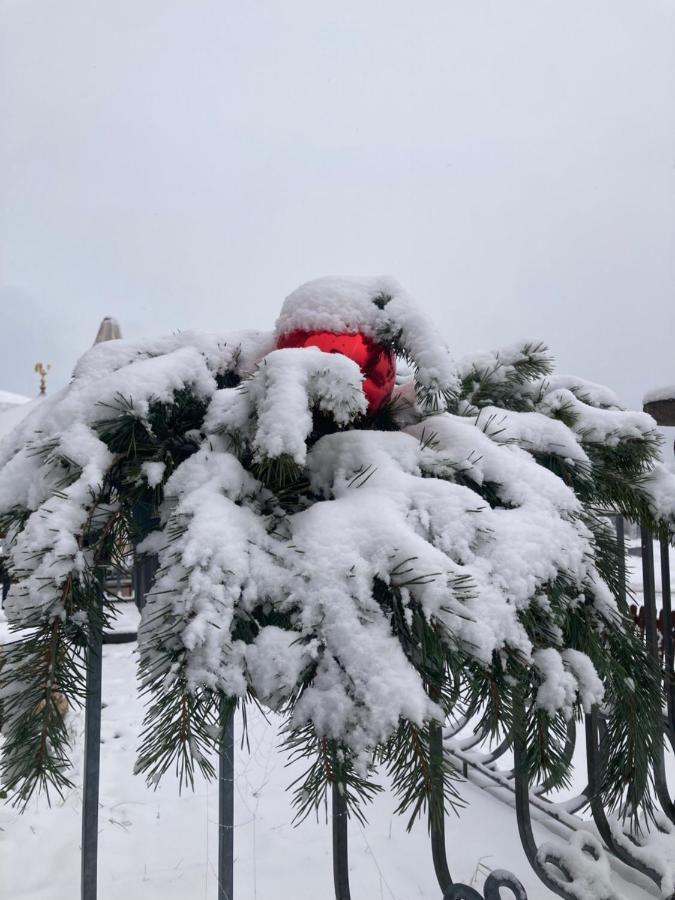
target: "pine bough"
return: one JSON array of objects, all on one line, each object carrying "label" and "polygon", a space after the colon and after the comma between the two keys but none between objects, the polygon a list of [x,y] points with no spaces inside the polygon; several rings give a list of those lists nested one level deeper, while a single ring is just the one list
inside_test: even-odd
[{"label": "pine bough", "polygon": [[[306,774],[294,787],[299,816],[319,808],[333,782],[341,783],[352,814],[379,790],[377,772],[386,772],[411,823],[424,809],[434,818],[461,801],[451,764],[430,754],[431,736],[448,715],[472,714],[487,737],[512,737],[519,704],[526,704],[529,773],[563,785],[569,774],[563,751],[567,719],[600,704],[610,730],[602,800],[621,817],[650,817],[656,742],[663,741],[659,674],[618,601],[618,550],[604,514],[611,509],[667,535],[675,520],[675,478],[658,461],[658,436],[650,416],[622,410],[610,391],[585,381],[554,375],[548,350],[536,341],[454,362],[432,326],[391,279],[323,279],[304,286],[287,298],[275,333],[250,332],[218,336],[185,333],[154,341],[117,341],[96,346],[81,359],[67,388],[44,402],[0,447],[0,532],[5,532],[13,583],[5,606],[16,640],[5,648],[0,684],[3,713],[2,784],[22,804],[38,789],[68,788],[68,732],[54,702],[57,690],[78,704],[84,693],[83,659],[89,630],[114,615],[103,590],[105,571],[122,564],[130,546],[159,556],[159,568],[139,628],[140,687],[148,702],[137,767],[154,784],[171,768],[190,783],[196,767],[210,777],[223,706],[254,702],[283,714],[290,754],[307,760]],[[368,417],[357,364],[314,348],[274,350],[276,336],[296,328],[363,332],[395,348],[401,362],[392,402]]]}]

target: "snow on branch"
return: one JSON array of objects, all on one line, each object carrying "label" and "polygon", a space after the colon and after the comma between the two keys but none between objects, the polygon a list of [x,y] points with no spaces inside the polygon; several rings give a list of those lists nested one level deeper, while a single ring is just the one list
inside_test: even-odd
[{"label": "snow on branch", "polygon": [[[605,575],[612,560],[597,508],[616,509],[647,517],[653,528],[675,521],[675,477],[656,465],[653,420],[619,409],[610,392],[577,379],[556,379],[547,347],[534,341],[463,360],[457,370],[437,331],[394,280],[380,279],[318,279],[287,297],[274,333],[181,334],[162,339],[97,345],[79,361],[70,385],[44,402],[0,446],[0,525],[6,532],[12,578],[6,610],[13,626],[63,647],[91,623],[90,613],[101,601],[100,571],[144,537],[139,549],[158,554],[159,568],[138,630],[142,685],[150,700],[138,768],[154,781],[178,758],[191,773],[194,760],[210,773],[206,751],[216,736],[220,696],[233,702],[252,697],[285,714],[295,747],[338,746],[341,771],[358,795],[374,758],[410,741],[428,747],[422,731],[451,712],[456,682],[506,728],[516,682],[534,710],[552,720],[599,702],[608,683],[610,653],[625,652],[637,683],[649,688],[649,668],[630,641]],[[361,386],[364,374],[353,360],[312,347],[275,349],[277,337],[294,329],[363,332],[400,355],[402,373],[391,403],[370,416]],[[626,743],[642,740],[617,687],[614,681],[607,704]],[[12,697],[17,736],[35,714],[35,701]],[[8,767],[29,778],[16,741]],[[331,774],[330,767],[314,785],[312,803]],[[407,762],[393,767],[405,783]]]},{"label": "snow on branch", "polygon": [[328,277],[310,281],[292,292],[286,299],[276,325],[276,334],[281,335],[296,330],[323,330],[341,333],[361,332],[380,341],[389,343],[415,367],[417,384],[440,401],[456,393],[458,386],[458,375],[448,347],[439,337],[432,324],[396,280],[390,277],[366,278]]}]

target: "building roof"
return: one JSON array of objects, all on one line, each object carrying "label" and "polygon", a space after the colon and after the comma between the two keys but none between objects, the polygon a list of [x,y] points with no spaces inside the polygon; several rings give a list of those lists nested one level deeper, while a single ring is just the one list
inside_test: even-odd
[{"label": "building roof", "polygon": [[30,398],[17,394],[0,390],[0,412],[24,403],[28,402]]},{"label": "building roof", "polygon": [[0,441],[11,431],[41,402],[43,398],[39,397],[30,400],[22,397],[22,402],[18,402],[4,407],[0,407]]}]

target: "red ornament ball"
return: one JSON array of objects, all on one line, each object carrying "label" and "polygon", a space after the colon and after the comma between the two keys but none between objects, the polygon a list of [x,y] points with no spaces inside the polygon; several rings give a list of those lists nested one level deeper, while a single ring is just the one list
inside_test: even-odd
[{"label": "red ornament ball", "polygon": [[390,398],[395,384],[396,362],[393,350],[377,343],[374,339],[360,332],[346,334],[327,331],[297,329],[281,336],[277,342],[277,349],[309,347],[316,347],[325,352],[343,354],[358,364],[364,376],[362,387],[368,403],[368,413],[373,414]]}]

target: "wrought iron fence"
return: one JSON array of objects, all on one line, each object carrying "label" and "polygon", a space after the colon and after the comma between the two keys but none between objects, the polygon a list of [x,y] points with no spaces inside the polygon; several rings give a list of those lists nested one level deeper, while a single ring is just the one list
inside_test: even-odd
[{"label": "wrought iron fence", "polygon": [[[621,829],[611,822],[598,794],[604,762],[603,743],[607,738],[606,727],[600,709],[594,708],[584,718],[587,785],[579,795],[562,803],[549,798],[549,787],[546,783],[530,788],[523,771],[524,742],[517,735],[524,730],[516,728],[513,743],[507,741],[481,758],[467,751],[481,742],[480,735],[461,742],[464,721],[446,733],[446,750],[469,777],[473,773],[510,793],[515,807],[520,838],[531,867],[542,882],[555,894],[568,900],[577,900],[578,896],[574,889],[574,876],[564,854],[537,847],[532,828],[532,812],[546,819],[560,831],[588,833],[588,842],[581,842],[581,850],[592,860],[598,860],[601,851],[644,876],[662,889],[663,875],[641,849],[639,835]],[[655,586],[654,538],[646,529],[642,529],[640,553],[643,578],[643,605],[639,611],[638,622],[642,622],[644,639],[661,671],[665,705],[664,737],[675,748],[675,702],[673,670],[673,628],[663,627],[660,641],[658,623],[670,623],[672,618],[669,546],[666,540],[659,541],[661,576],[661,612],[657,611],[657,594]],[[665,748],[662,740],[655,770],[656,799],[666,817],[675,823],[675,805],[669,793],[665,773]],[[630,615],[625,565],[622,566],[618,603],[624,613]],[[569,724],[565,755],[568,761],[573,758],[577,737],[577,723],[572,720]],[[616,517],[616,538],[625,563],[625,531],[623,519]],[[514,766],[503,770],[498,765],[512,747]],[[600,851],[593,835],[599,835],[602,845]],[[582,818],[579,813],[588,809],[589,818]]]},{"label": "wrought iron fence", "polygon": [[[661,889],[662,876],[641,851],[637,835],[618,831],[600,801],[597,787],[602,779],[603,743],[608,737],[600,709],[595,708],[584,717],[584,730],[587,785],[577,797],[559,803],[552,797],[549,783],[531,786],[524,773],[524,729],[514,728],[514,737],[479,755],[484,736],[473,730],[467,717],[434,734],[432,753],[447,753],[466,778],[499,788],[514,806],[519,836],[527,859],[538,878],[552,893],[567,900],[578,900],[572,869],[563,850],[537,847],[532,825],[533,814],[551,823],[560,832],[583,834],[578,846],[591,862],[605,853],[646,877]],[[82,832],[81,900],[97,900],[98,806],[100,759],[102,644],[135,639],[135,634],[106,635],[93,630],[87,650],[87,700],[85,712],[85,752]],[[660,540],[661,610],[657,609],[653,536],[642,528],[640,552],[644,586],[643,603],[638,619],[647,645],[661,669],[665,711],[665,737],[675,749],[675,674],[671,600],[671,583],[667,540]],[[219,754],[218,900],[234,900],[234,718],[229,711],[224,722]],[[445,824],[442,820],[430,830],[431,856],[442,900],[501,900],[505,889],[517,900],[527,900],[526,890],[516,876],[502,869],[492,871],[483,885],[483,897],[474,887],[453,882],[446,857]],[[351,900],[347,808],[343,797],[336,785],[331,793],[334,888],[336,900]],[[666,783],[664,749],[662,742],[655,780],[657,799],[666,817],[675,824],[675,806]],[[624,613],[630,615],[625,566],[625,532],[623,519],[615,516],[616,536],[623,563],[618,602]],[[136,564],[135,585],[139,606],[156,570],[153,560],[139,559]],[[577,723],[570,721],[565,754],[570,762],[577,742]],[[517,713],[524,718],[528,711],[523,707]],[[659,638],[659,621],[666,624]]]}]

